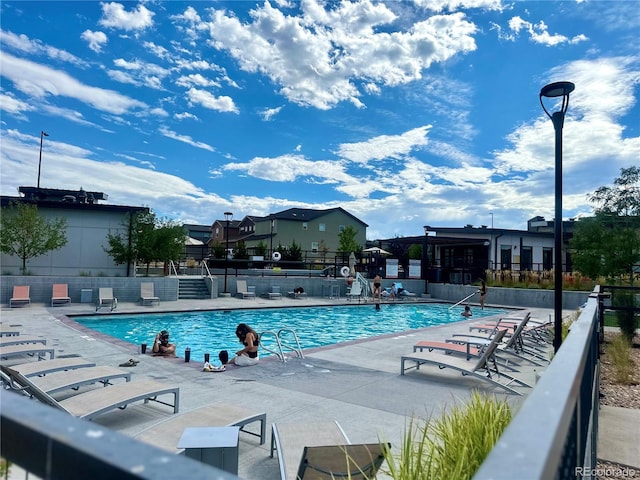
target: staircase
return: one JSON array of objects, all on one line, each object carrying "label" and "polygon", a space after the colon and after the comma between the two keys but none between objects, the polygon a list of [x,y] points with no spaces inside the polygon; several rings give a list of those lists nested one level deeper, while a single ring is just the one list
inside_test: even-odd
[{"label": "staircase", "polygon": [[210,294],[204,279],[200,278],[179,278],[179,284],[178,299],[203,299],[210,298]]}]

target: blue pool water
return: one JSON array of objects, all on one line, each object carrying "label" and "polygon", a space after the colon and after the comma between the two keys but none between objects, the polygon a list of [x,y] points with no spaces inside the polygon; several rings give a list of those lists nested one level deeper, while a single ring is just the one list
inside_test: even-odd
[{"label": "blue pool water", "polygon": [[[151,347],[155,335],[162,330],[169,330],[171,342],[176,344],[178,356],[184,356],[185,347],[190,347],[192,361],[203,361],[205,351],[211,353],[211,360],[217,359],[217,353],[221,350],[228,350],[231,354],[242,347],[234,333],[237,323],[246,323],[260,333],[267,331],[277,331],[286,327],[296,331],[303,349],[334,344],[347,341],[462,321],[461,306],[450,308],[451,304],[405,304],[383,305],[377,312],[373,305],[293,308],[285,308],[220,311],[198,311],[174,313],[118,315],[104,315],[73,318],[80,324],[113,337],[138,345],[145,342]],[[473,319],[502,314],[508,310],[487,307],[483,310],[473,309]],[[267,354],[261,350],[261,355]]]}]

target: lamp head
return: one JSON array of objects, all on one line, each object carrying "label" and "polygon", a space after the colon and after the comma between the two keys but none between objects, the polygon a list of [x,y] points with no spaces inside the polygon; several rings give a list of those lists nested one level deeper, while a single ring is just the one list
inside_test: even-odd
[{"label": "lamp head", "polygon": [[224,212],[224,216],[226,221],[230,221],[233,217],[233,213],[231,212]]},{"label": "lamp head", "polygon": [[570,82],[562,81],[560,82],[555,82],[542,87],[539,95],[539,99],[542,107],[547,116],[552,119],[554,118],[546,108],[543,102],[543,97],[552,98],[562,97],[562,102],[560,110],[555,113],[560,113],[563,118],[568,108],[569,98],[569,94],[574,91],[575,85]]}]

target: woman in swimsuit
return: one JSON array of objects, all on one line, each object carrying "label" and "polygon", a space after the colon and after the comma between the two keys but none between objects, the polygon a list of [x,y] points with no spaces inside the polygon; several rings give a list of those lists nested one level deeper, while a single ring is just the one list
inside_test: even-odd
[{"label": "woman in swimsuit", "polygon": [[381,292],[381,279],[380,275],[376,275],[374,278],[373,285],[373,294],[374,300],[376,297],[377,295],[378,300],[380,300]]},{"label": "woman in swimsuit", "polygon": [[240,323],[237,327],[235,332],[239,340],[244,346],[244,348],[236,352],[236,356],[231,359],[228,363],[233,363],[238,366],[249,366],[256,365],[259,360],[258,354],[259,338],[258,333],[246,324]]}]

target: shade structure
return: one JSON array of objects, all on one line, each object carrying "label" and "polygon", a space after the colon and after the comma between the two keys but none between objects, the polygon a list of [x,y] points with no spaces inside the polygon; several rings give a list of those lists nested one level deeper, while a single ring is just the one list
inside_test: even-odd
[{"label": "shade structure", "polygon": [[368,253],[375,253],[381,255],[392,255],[392,253],[378,247],[369,247],[371,248],[364,249],[363,252]]},{"label": "shade structure", "polygon": [[185,241],[185,245],[196,246],[204,245],[204,242],[201,241],[192,237],[187,237]]}]

